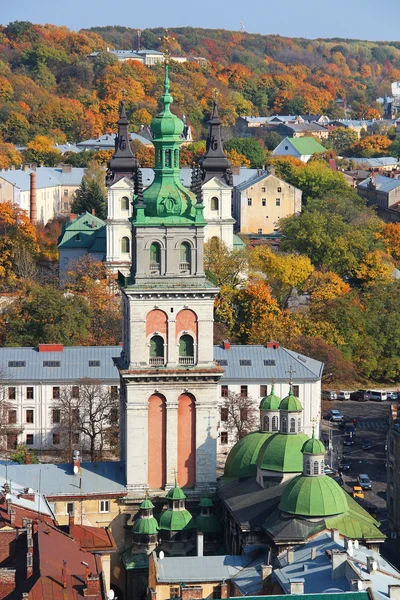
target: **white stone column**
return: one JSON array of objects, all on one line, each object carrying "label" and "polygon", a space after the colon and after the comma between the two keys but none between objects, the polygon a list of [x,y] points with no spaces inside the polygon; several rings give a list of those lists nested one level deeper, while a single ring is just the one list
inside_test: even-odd
[{"label": "white stone column", "polygon": [[133,389],[134,384],[128,384],[127,389],[126,424],[126,480],[128,491],[142,493],[148,486],[148,400],[149,392],[144,389]]},{"label": "white stone column", "polygon": [[177,468],[178,460],[178,396],[174,393],[170,393],[167,398],[166,407],[166,489],[169,489],[174,486],[175,480],[175,472]]},{"label": "white stone column", "polygon": [[215,485],[216,481],[216,456],[217,440],[218,406],[215,400],[216,392],[216,384],[212,383],[206,384],[203,383],[197,390],[193,385],[191,389],[196,399],[196,487],[200,489]]},{"label": "white stone column", "polygon": [[177,363],[176,342],[176,321],[175,314],[168,314],[167,329],[168,335],[167,358],[167,366],[175,365]]}]

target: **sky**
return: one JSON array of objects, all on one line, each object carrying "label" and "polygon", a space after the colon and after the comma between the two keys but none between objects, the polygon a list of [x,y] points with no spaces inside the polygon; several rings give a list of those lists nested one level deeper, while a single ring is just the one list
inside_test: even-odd
[{"label": "sky", "polygon": [[1,7],[0,18],[2,24],[17,20],[26,20],[35,23],[49,23],[57,25],[64,25],[74,30],[94,26],[119,25],[136,28],[164,27],[169,28],[184,26],[238,30],[242,19],[246,31],[253,33],[274,34],[295,37],[318,38],[335,37],[372,40],[399,41],[400,31],[398,24],[399,0],[384,0],[378,4],[375,0],[336,0],[330,3],[319,0],[286,0],[282,4],[265,0],[203,0],[199,3],[188,0],[154,0],[147,2],[128,0],[119,0],[115,3],[104,0],[69,0],[65,2],[54,0],[20,0],[12,2],[5,0],[0,0]]}]

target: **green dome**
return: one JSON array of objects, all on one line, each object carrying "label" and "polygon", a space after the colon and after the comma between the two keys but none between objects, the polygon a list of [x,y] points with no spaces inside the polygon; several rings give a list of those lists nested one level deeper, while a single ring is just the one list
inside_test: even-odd
[{"label": "green dome", "polygon": [[218,532],[222,530],[222,525],[219,519],[215,515],[203,516],[200,515],[195,518],[195,526],[197,531],[201,532],[205,534]]},{"label": "green dome", "polygon": [[176,510],[168,509],[163,511],[160,517],[160,524],[159,529],[163,530],[174,531],[180,531],[186,529],[191,529],[195,528],[195,523],[193,518],[190,512],[186,509],[180,510]]},{"label": "green dome", "polygon": [[159,527],[157,521],[154,517],[149,518],[145,518],[141,517],[134,523],[133,530],[134,533],[141,534],[152,535],[158,533]]},{"label": "green dome", "polygon": [[186,499],[186,497],[182,489],[176,484],[175,483],[175,487],[170,489],[168,492],[166,497],[171,500],[182,500]]},{"label": "green dome", "polygon": [[287,486],[283,492],[279,506],[280,511],[301,516],[314,517],[323,517],[345,513],[348,509],[348,504],[346,494],[339,485],[331,478],[325,475],[310,477],[301,475],[294,478]]},{"label": "green dome", "polygon": [[271,411],[275,411],[279,410],[279,406],[281,402],[280,398],[274,394],[274,386],[272,386],[271,393],[263,398],[261,401],[259,408],[260,410]]},{"label": "green dome", "polygon": [[316,438],[315,437],[313,429],[313,434],[311,439],[306,442],[305,443],[302,449],[303,454],[320,455],[325,455],[326,449],[322,441]]},{"label": "green dome", "polygon": [[260,449],[266,440],[271,437],[272,433],[256,431],[245,436],[234,445],[230,451],[225,464],[224,475],[226,477],[231,477],[235,478],[255,476],[257,471],[256,464]]},{"label": "green dome", "polygon": [[213,501],[207,496],[206,496],[202,498],[199,504],[200,507],[213,507],[214,505]]},{"label": "green dome", "polygon": [[258,454],[257,465],[260,469],[287,473],[301,473],[303,470],[303,460],[302,449],[304,445],[309,439],[305,433],[289,434],[276,433],[271,435],[263,444]]},{"label": "green dome", "polygon": [[144,501],[141,503],[140,508],[141,509],[153,509],[154,507],[153,503],[151,502],[150,498],[146,497]]},{"label": "green dome", "polygon": [[302,405],[298,398],[294,397],[292,386],[290,386],[289,395],[282,400],[279,406],[279,410],[290,412],[300,412],[303,410]]}]

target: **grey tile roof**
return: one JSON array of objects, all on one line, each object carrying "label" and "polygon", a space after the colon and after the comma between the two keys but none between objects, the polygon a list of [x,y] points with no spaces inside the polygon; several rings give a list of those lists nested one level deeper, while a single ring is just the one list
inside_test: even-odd
[{"label": "grey tile roof", "polygon": [[[87,378],[97,378],[110,383],[119,381],[119,376],[113,360],[121,355],[121,346],[83,346],[69,347],[65,346],[63,352],[40,352],[34,348],[24,348],[4,347],[0,348],[0,372],[4,373],[5,378],[19,382],[30,381],[72,381]],[[296,371],[293,375],[293,382],[316,381],[322,377],[323,363],[281,347],[274,349],[259,345],[249,346],[231,345],[230,350],[225,350],[220,346],[214,346],[214,359],[218,361],[228,361],[222,363],[225,372],[222,378],[224,382],[252,380],[267,381],[288,381],[288,372],[291,367]],[[60,361],[60,367],[43,367],[43,361]],[[10,361],[24,361],[26,366],[18,367],[9,367]],[[100,367],[89,367],[89,360],[100,360]],[[251,366],[240,366],[240,360],[250,360]]]},{"label": "grey tile roof", "polygon": [[[221,365],[225,370],[223,379],[227,381],[240,381],[244,379],[287,381],[289,369],[292,367],[297,372],[293,374],[293,381],[316,381],[322,377],[323,363],[281,347],[274,349],[259,345],[231,345],[230,350],[225,350],[220,346],[214,346],[214,359],[228,362]],[[251,366],[240,366],[240,360],[251,360]],[[263,361],[268,361],[266,365]]]},{"label": "grey tile roof", "polygon": [[[115,141],[116,133],[110,134],[105,134],[99,137],[81,141],[75,145],[80,149],[114,149],[115,145]],[[135,133],[129,133],[131,141],[138,141],[145,145],[149,145],[149,140],[146,138]]]},{"label": "grey tile roof", "polygon": [[[31,464],[27,465],[13,464],[7,464],[7,479],[40,492],[46,496],[69,495],[74,496],[79,495],[103,493],[126,493],[124,462],[101,462],[97,463],[83,462],[81,466],[81,476],[74,475],[72,463],[62,464]],[[6,477],[6,467],[3,462],[0,466],[0,477]]]},{"label": "grey tile roof", "polygon": [[399,187],[400,185],[400,179],[396,179],[387,177],[377,174],[374,178],[369,177],[363,181],[358,184],[358,187],[367,188],[372,178],[374,182],[378,191],[387,192],[387,193]]},{"label": "grey tile roof", "polygon": [[[38,189],[60,185],[80,185],[85,169],[76,167],[72,168],[70,172],[63,172],[61,167],[54,168],[50,167],[36,167],[36,184]],[[30,173],[34,171],[30,168],[25,171],[20,169],[10,170],[0,172],[0,178],[2,178],[14,185],[22,191],[28,191],[30,188]]]},{"label": "grey tile roof", "polygon": [[158,572],[157,579],[158,583],[173,583],[215,582],[229,580],[234,577],[245,567],[249,565],[252,561],[251,557],[241,555],[237,556],[225,555],[216,555],[218,556],[166,557],[163,560],[157,559],[157,568]]},{"label": "grey tile roof", "polygon": [[[57,381],[61,382],[81,379],[88,377],[114,383],[119,381],[118,372],[112,358],[119,357],[121,350],[120,346],[88,347],[81,347],[64,347],[63,352],[39,352],[34,348],[21,348],[7,347],[0,348],[0,370],[6,379],[22,382],[27,381]],[[43,361],[60,361],[60,367],[43,367]],[[25,367],[9,367],[9,361],[25,361]],[[100,367],[89,367],[89,360],[100,360]]]},{"label": "grey tile roof", "polygon": [[352,157],[346,160],[355,162],[357,164],[363,165],[367,165],[371,167],[375,167],[390,166],[398,165],[399,159],[395,157],[368,158],[356,158]]},{"label": "grey tile roof", "polygon": [[81,149],[76,146],[76,145],[68,143],[64,144],[55,144],[55,146],[53,146],[63,154],[67,152],[77,153],[81,152]]},{"label": "grey tile roof", "polygon": [[[9,499],[11,503],[24,509],[44,514],[54,518],[54,515],[44,495],[32,489],[33,493],[33,499],[21,498],[20,495],[24,493],[25,488],[31,486],[19,484],[9,476],[7,472],[7,478],[0,474],[0,488],[3,489],[6,482],[9,486]],[[2,460],[0,463],[0,470],[3,466],[6,470],[6,461]],[[17,463],[11,463],[7,460],[7,470],[11,467],[11,465]]]}]

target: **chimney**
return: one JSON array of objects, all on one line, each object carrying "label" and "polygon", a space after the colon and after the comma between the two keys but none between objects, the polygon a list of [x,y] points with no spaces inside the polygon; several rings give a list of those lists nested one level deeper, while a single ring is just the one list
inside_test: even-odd
[{"label": "chimney", "polygon": [[31,460],[29,452],[28,451],[25,455],[25,464],[31,464]]},{"label": "chimney", "polygon": [[228,598],[228,585],[226,581],[223,581],[220,585],[220,597],[221,599],[225,599]]},{"label": "chimney", "polygon": [[331,554],[332,568],[332,580],[336,580],[344,577],[345,573],[345,567],[347,559],[347,552],[339,550],[333,549]]},{"label": "chimney", "polygon": [[295,580],[294,578],[289,580],[290,591],[288,592],[291,594],[304,594],[304,579],[296,578]]},{"label": "chimney", "polygon": [[264,565],[261,565],[261,575],[263,587],[270,579],[273,571],[272,565],[268,564]]},{"label": "chimney", "polygon": [[266,348],[279,349],[279,343],[275,341],[270,341],[265,344],[265,346]]},{"label": "chimney", "polygon": [[338,530],[336,529],[332,529],[331,532],[331,537],[332,541],[339,542],[340,540],[340,535]]},{"label": "chimney", "polygon": [[376,560],[371,556],[367,556],[367,572],[370,574],[374,573],[377,570],[378,566]]},{"label": "chimney", "polygon": [[62,172],[65,173],[71,173],[72,171],[72,165],[62,165]]},{"label": "chimney", "polygon": [[64,589],[68,588],[67,587],[67,574],[66,569],[67,561],[65,560],[63,560],[62,573],[62,584]]},{"label": "chimney", "polygon": [[96,216],[96,212],[94,208],[92,208],[91,212],[92,216]]},{"label": "chimney", "polygon": [[315,559],[317,555],[317,551],[315,547],[314,546],[311,550],[311,560],[314,560]]},{"label": "chimney", "polygon": [[394,584],[393,585],[389,585],[388,588],[389,598],[392,600],[400,600],[400,585]]},{"label": "chimney", "polygon": [[84,597],[96,596],[96,597],[100,596],[101,591],[100,588],[100,582],[99,575],[90,573],[86,579],[86,586],[84,589]]},{"label": "chimney", "polygon": [[73,455],[73,471],[74,475],[80,475],[81,471],[81,462],[80,455],[78,450],[74,450]]},{"label": "chimney", "polygon": [[41,352],[63,352],[64,348],[64,344],[38,344],[38,351]]},{"label": "chimney", "polygon": [[293,563],[294,561],[294,550],[290,548],[287,551],[287,562],[289,565]]},{"label": "chimney", "polygon": [[31,552],[27,552],[27,569],[26,574],[27,578],[31,577],[33,573],[33,553]]},{"label": "chimney", "polygon": [[198,557],[202,557],[203,556],[204,546],[204,537],[202,532],[197,532],[197,555]]},{"label": "chimney", "polygon": [[36,172],[31,172],[30,175],[30,220],[33,225],[37,225],[37,203],[36,180]]},{"label": "chimney", "polygon": [[73,539],[74,537],[74,515],[71,511],[69,514],[69,534]]},{"label": "chimney", "polygon": [[16,511],[14,509],[10,509],[9,513],[10,515],[10,524],[13,525],[15,524],[16,515]]},{"label": "chimney", "polygon": [[230,350],[231,345],[230,344],[229,340],[223,340],[222,345],[223,349],[226,350]]},{"label": "chimney", "polygon": [[69,217],[69,221],[71,222],[75,220],[76,219],[78,215],[73,213],[70,213]]},{"label": "chimney", "polygon": [[2,593],[2,597],[5,597],[12,593],[15,589],[15,582],[16,570],[9,568],[0,568],[0,588]]}]

